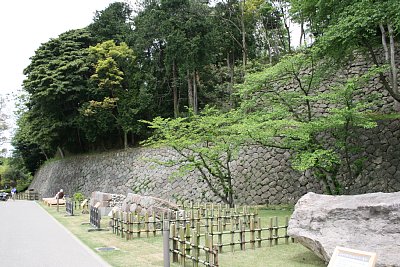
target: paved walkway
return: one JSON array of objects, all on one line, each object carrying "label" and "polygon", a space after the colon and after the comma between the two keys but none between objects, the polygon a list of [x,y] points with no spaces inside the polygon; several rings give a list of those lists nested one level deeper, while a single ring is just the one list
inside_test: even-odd
[{"label": "paved walkway", "polygon": [[52,217],[35,202],[19,200],[15,201],[10,200],[6,202],[0,201],[0,266],[9,267],[98,267],[109,266],[96,253],[92,251],[71,234],[57,221]]}]

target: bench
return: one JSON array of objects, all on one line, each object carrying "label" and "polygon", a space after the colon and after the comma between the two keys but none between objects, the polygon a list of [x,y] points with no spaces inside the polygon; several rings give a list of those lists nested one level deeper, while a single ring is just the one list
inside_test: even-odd
[{"label": "bench", "polygon": [[[44,203],[48,206],[56,206],[57,204],[57,199],[55,198],[44,198],[42,199]],[[58,205],[65,205],[66,203],[65,199],[59,199],[58,201]]]}]

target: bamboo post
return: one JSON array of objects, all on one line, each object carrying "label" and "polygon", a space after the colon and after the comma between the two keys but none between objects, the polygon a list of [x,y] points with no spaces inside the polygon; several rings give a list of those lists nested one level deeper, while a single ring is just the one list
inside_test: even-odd
[{"label": "bamboo post", "polygon": [[[205,243],[204,241],[205,247],[209,248],[209,234],[206,232],[204,236],[205,238]],[[210,251],[206,250],[205,253],[206,258],[206,262],[209,262],[210,260]]]},{"label": "bamboo post", "polygon": [[134,223],[135,219],[134,218],[135,214],[132,212],[130,212],[130,229],[129,227],[130,234],[130,238],[133,239],[134,237]]},{"label": "bamboo post", "polygon": [[170,244],[169,239],[170,235],[169,228],[169,221],[167,220],[163,222],[163,251],[164,267],[170,267]]},{"label": "bamboo post", "polygon": [[218,257],[218,248],[219,247],[215,246],[213,248],[213,260],[212,264],[214,264],[211,266],[217,267],[219,266]]},{"label": "bamboo post", "polygon": [[179,213],[177,210],[175,213],[175,218],[177,229],[178,234],[180,231],[180,224],[179,217]]},{"label": "bamboo post", "polygon": [[116,228],[115,230],[116,232],[115,231],[116,235],[120,236],[119,235],[119,213],[117,210],[115,213],[116,224]]},{"label": "bamboo post", "polygon": [[227,215],[227,211],[228,210],[224,209],[223,214],[223,230],[226,231],[226,227]]},{"label": "bamboo post", "polygon": [[147,212],[145,215],[145,225],[146,237],[149,238],[149,232],[150,234],[149,225],[149,216]]},{"label": "bamboo post", "polygon": [[255,249],[255,231],[254,218],[251,218],[250,221],[250,241],[251,249]]},{"label": "bamboo post", "polygon": [[172,239],[172,247],[173,251],[172,258],[173,262],[178,262],[178,252],[177,254],[178,246],[178,241],[175,239],[178,237],[176,229],[176,225],[175,223],[171,223],[171,227]]},{"label": "bamboo post", "polygon": [[243,224],[242,220],[239,220],[239,226],[240,242],[240,248],[241,250],[245,250],[245,232],[243,232]]},{"label": "bamboo post", "polygon": [[185,255],[186,251],[185,236],[184,228],[180,228],[179,233],[180,251],[180,264],[183,266],[185,266],[185,259],[186,259]]},{"label": "bamboo post", "polygon": [[257,223],[258,227],[258,232],[257,230],[258,236],[257,234],[258,242],[258,246],[256,247],[261,248],[262,236],[261,218],[258,217]]},{"label": "bamboo post", "polygon": [[130,213],[125,213],[126,219],[126,225],[127,223],[126,231],[126,240],[129,240],[130,238],[131,233],[130,229],[131,223],[130,217]]},{"label": "bamboo post", "polygon": [[195,227],[197,234],[198,232],[199,237],[200,235],[200,228],[201,224],[200,221],[197,221],[196,224],[196,229]]},{"label": "bamboo post", "polygon": [[115,210],[113,210],[112,213],[112,219],[111,217],[112,223],[112,231],[114,235],[116,231],[115,226]]},{"label": "bamboo post", "polygon": [[272,246],[273,236],[273,218],[270,218],[269,233],[269,244],[270,248]]},{"label": "bamboo post", "polygon": [[[185,228],[185,241],[190,243],[191,239],[191,235],[190,233],[191,227],[190,229],[189,224],[187,224]],[[191,254],[191,246],[186,244],[186,254],[189,255]]]},{"label": "bamboo post", "polygon": [[209,222],[208,209],[206,209],[205,212],[205,221],[206,219],[205,224],[205,232],[208,233],[209,231]]},{"label": "bamboo post", "polygon": [[235,248],[235,227],[233,223],[231,223],[231,252],[234,252]]},{"label": "bamboo post", "polygon": [[137,214],[137,237],[140,238],[141,231],[140,230],[140,214]]},{"label": "bamboo post", "polygon": [[208,243],[206,243],[206,245],[208,248],[209,255],[208,260],[211,264],[213,261],[213,236],[209,234],[205,234],[208,235]]},{"label": "bamboo post", "polygon": [[152,222],[153,230],[153,235],[155,238],[156,234],[156,220],[155,211],[153,211],[152,214],[152,218],[153,218]]},{"label": "bamboo post", "polygon": [[120,215],[120,237],[123,238],[124,236],[124,225],[123,214],[121,211],[119,215]]},{"label": "bamboo post", "polygon": [[289,244],[289,239],[288,232],[287,228],[288,230],[288,225],[289,219],[287,216],[285,219],[285,244]]},{"label": "bamboo post", "polygon": [[275,245],[278,245],[278,239],[279,235],[278,230],[279,230],[278,223],[278,218],[279,217],[275,216]]},{"label": "bamboo post", "polygon": [[198,247],[199,245],[197,237],[197,231],[195,230],[193,231],[192,232],[192,236],[191,243],[193,247],[192,258],[192,263],[193,267],[198,267],[198,255],[199,257],[198,251]]},{"label": "bamboo post", "polygon": [[[197,266],[199,262],[200,252],[200,233],[201,232],[197,231],[195,233],[195,240],[196,248],[196,252]],[[198,224],[200,227],[200,222]]]},{"label": "bamboo post", "polygon": [[243,218],[243,224],[246,225],[247,225],[247,221],[246,210],[246,206],[243,206],[242,210]]},{"label": "bamboo post", "polygon": [[218,223],[218,246],[219,250],[218,250],[221,254],[222,252],[223,244],[222,235],[223,237],[222,228],[222,222],[219,218]]}]

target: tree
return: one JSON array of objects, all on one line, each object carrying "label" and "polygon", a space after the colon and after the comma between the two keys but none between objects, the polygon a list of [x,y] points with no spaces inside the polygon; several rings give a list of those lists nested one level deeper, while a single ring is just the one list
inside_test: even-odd
[{"label": "tree", "polygon": [[28,129],[31,134],[29,142],[33,142],[46,151],[59,150],[62,156],[65,149],[71,151],[84,151],[85,141],[81,139],[79,128],[76,120],[79,115],[78,109],[82,100],[86,99],[90,93],[88,81],[92,71],[92,68],[88,59],[89,51],[86,49],[93,44],[93,40],[89,32],[84,29],[79,30],[72,30],[62,34],[58,38],[52,39],[40,46],[31,59],[31,62],[24,72],[27,77],[23,82],[23,86],[28,95],[26,103],[26,118],[23,124],[29,124]]},{"label": "tree", "polygon": [[173,111],[174,117],[178,117],[181,109],[181,102],[185,101],[184,105],[189,107],[197,112],[199,108],[202,71],[205,67],[214,62],[215,58],[215,41],[212,39],[216,36],[214,19],[211,16],[211,8],[207,6],[204,2],[191,0],[165,0],[167,1],[145,3],[144,9],[138,15],[135,19],[135,39],[138,40],[136,51],[144,51],[143,55],[147,63],[151,64],[151,71],[157,75],[156,78],[159,81],[156,86],[163,86],[172,99]]},{"label": "tree", "polygon": [[[114,41],[110,40],[89,48],[90,54],[95,65],[95,72],[89,79],[96,85],[96,89],[93,89],[92,100],[84,104],[81,110],[82,115],[88,118],[92,118],[100,123],[100,129],[102,133],[109,131],[115,126],[123,131],[124,147],[128,147],[128,133],[141,134],[138,124],[138,117],[145,118],[144,114],[147,110],[147,104],[151,101],[145,94],[141,92],[141,82],[137,77],[136,58],[133,51],[123,42],[116,46]],[[91,126],[85,130],[93,133]]]},{"label": "tree", "polygon": [[3,145],[7,137],[3,136],[4,132],[8,129],[7,121],[6,123],[7,116],[4,112],[5,107],[5,103],[4,98],[0,96],[0,145]]},{"label": "tree", "polygon": [[[340,1],[307,1],[291,0],[292,8],[292,12],[297,19],[307,20],[310,26],[311,31],[316,38],[315,45],[320,51],[320,55],[324,56],[328,55],[333,57],[337,60],[345,61],[350,57],[354,56],[355,52],[363,52],[373,63],[377,68],[387,64],[389,71],[385,71],[382,67],[378,76],[383,86],[396,101],[400,102],[400,92],[397,85],[397,69],[394,56],[396,48],[395,42],[399,31],[400,23],[400,12],[398,8],[398,1],[393,0],[381,1],[368,0]],[[380,55],[379,46],[384,51],[385,57],[384,61],[380,60]]]},{"label": "tree", "polygon": [[[357,170],[359,164],[363,160],[352,150],[352,143],[356,129],[376,127],[376,124],[372,118],[371,103],[364,99],[356,99],[355,95],[364,82],[381,70],[377,69],[363,77],[355,77],[330,87],[328,91],[322,93],[318,88],[331,72],[330,62],[314,62],[312,54],[304,54],[300,53],[284,59],[274,66],[247,76],[244,84],[240,85],[240,91],[243,101],[241,106],[243,118],[237,126],[237,131],[243,136],[248,136],[248,141],[268,147],[275,147],[290,151],[292,155],[292,168],[302,171],[309,170],[324,183],[327,194],[341,194],[341,185],[338,175],[341,168],[345,167],[347,172],[348,180],[352,180],[359,174]],[[321,113],[317,105],[325,103],[333,106]]]},{"label": "tree", "polygon": [[169,161],[153,159],[154,161],[167,166],[177,166],[178,170],[172,176],[182,176],[192,171],[196,171],[201,180],[205,182],[213,193],[225,203],[233,207],[234,201],[234,197],[233,178],[230,165],[237,155],[238,150],[241,144],[241,138],[229,128],[237,123],[235,116],[229,116],[209,107],[198,115],[192,113],[188,118],[165,119],[158,117],[151,122],[146,121],[151,129],[154,129],[154,134],[142,144],[157,147],[171,147],[178,155],[178,159]]},{"label": "tree", "polygon": [[98,43],[104,42],[108,40],[114,40],[118,44],[124,42],[129,45],[133,45],[133,35],[132,27],[133,21],[132,15],[133,11],[131,7],[128,3],[124,2],[114,2],[109,5],[105,10],[100,11],[96,11],[94,16],[93,21],[88,27],[88,29],[95,38]]}]

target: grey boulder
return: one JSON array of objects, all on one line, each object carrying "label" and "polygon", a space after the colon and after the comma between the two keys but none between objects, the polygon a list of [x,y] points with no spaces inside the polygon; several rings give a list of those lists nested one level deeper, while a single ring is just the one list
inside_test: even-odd
[{"label": "grey boulder", "polygon": [[326,262],[329,262],[334,250],[336,246],[344,247],[377,253],[377,267],[384,266],[400,267],[400,192],[394,193],[375,193],[359,195],[338,196],[322,195],[313,193],[309,193],[303,196],[297,203],[293,214],[289,222],[288,234],[309,249]]}]

